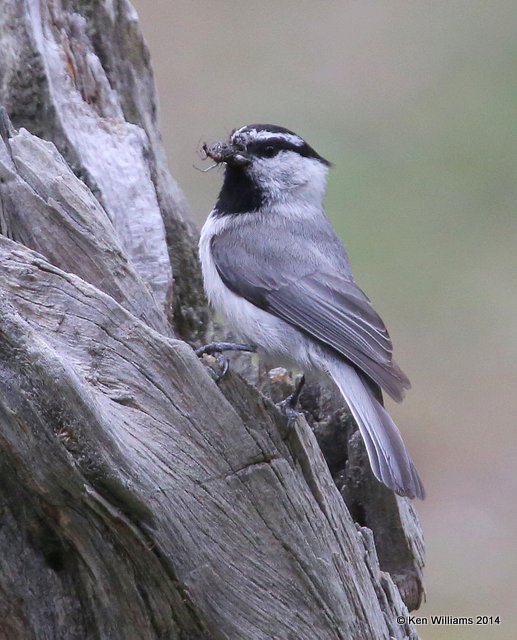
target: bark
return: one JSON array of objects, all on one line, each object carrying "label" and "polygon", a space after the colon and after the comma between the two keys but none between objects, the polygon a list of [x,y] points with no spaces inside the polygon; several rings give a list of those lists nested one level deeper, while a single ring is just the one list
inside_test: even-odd
[{"label": "bark", "polygon": [[0,0],[0,97],[16,128],[25,127],[35,134],[54,143],[77,175],[86,182],[110,219],[122,246],[137,271],[149,285],[159,303],[170,305],[172,284],[171,264],[175,269],[173,306],[167,309],[181,335],[189,338],[203,336],[208,319],[195,250],[196,234],[188,215],[183,195],[169,173],[157,125],[157,104],[148,52],[140,32],[136,12],[127,0],[57,0],[51,3],[32,0]]},{"label": "bark", "polygon": [[168,172],[156,122],[156,99],[149,59],[132,6],[124,0],[0,1],[0,101],[7,107],[0,117],[0,635],[7,639],[282,639],[417,638],[414,629],[395,620],[421,602],[422,537],[413,505],[382,488],[369,474],[363,447],[348,416],[309,390],[304,400],[310,424],[302,417],[290,433],[274,404],[232,371],[218,385],[184,339],[198,343],[211,329],[196,256],[196,236],[180,191]]}]

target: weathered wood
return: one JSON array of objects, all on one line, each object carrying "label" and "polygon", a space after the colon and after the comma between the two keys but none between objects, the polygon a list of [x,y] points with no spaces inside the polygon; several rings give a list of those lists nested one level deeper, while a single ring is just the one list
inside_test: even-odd
[{"label": "weathered wood", "polygon": [[[407,607],[411,610],[418,609],[424,596],[423,578],[424,552],[423,537],[417,514],[412,502],[396,495],[377,480],[371,470],[363,441],[351,413],[342,404],[340,395],[312,383],[305,384],[300,403],[330,469],[332,477],[354,520],[359,526],[366,527],[372,531],[377,550],[381,570],[389,573],[396,584]],[[281,368],[269,371],[270,382],[262,385],[262,391],[274,398],[277,402],[293,391],[294,383],[288,372]]]},{"label": "weathered wood", "polygon": [[[357,532],[309,428],[303,420],[285,443],[280,436],[284,422],[275,409],[259,400],[255,391],[232,377],[224,383],[235,404],[228,404],[189,347],[155,332],[96,289],[9,240],[0,238],[1,303],[0,386],[3,503],[11,510],[13,489],[24,507],[22,525],[13,513],[11,526],[0,530],[4,552],[13,575],[7,589],[13,598],[24,600],[30,583],[42,586],[43,606],[24,606],[34,637],[53,637],[55,621],[47,617],[50,609],[78,631],[55,636],[122,638],[180,637],[179,628],[201,638],[203,628],[215,638],[295,638],[406,637],[392,620],[405,608],[395,588],[391,600],[378,598],[383,585],[374,582],[363,556],[376,553]],[[8,543],[16,535],[37,559],[14,580],[21,559],[8,553]]]},{"label": "weathered wood", "polygon": [[19,133],[10,132],[6,115],[0,113],[0,127],[3,131],[0,147],[0,233],[45,255],[53,264],[79,276],[110,295],[134,314],[158,330],[167,333],[169,328],[163,308],[159,306],[150,290],[129,261],[119,242],[117,234],[106,213],[84,183],[76,178],[52,143],[43,141],[22,129]]},{"label": "weathered wood", "polygon": [[342,471],[334,475],[334,479],[355,521],[372,531],[376,545],[380,567],[384,571],[389,573],[409,610],[419,609],[424,596],[423,573],[425,554],[423,537],[417,514],[412,502],[397,496],[376,480],[369,466],[364,444],[356,426],[350,419],[352,432],[347,433],[346,456],[346,465]]},{"label": "weathered wood", "polygon": [[149,55],[141,34],[136,13],[130,3],[124,0],[115,3],[108,0],[61,0],[50,3],[33,0],[0,0],[0,102],[6,107],[16,128],[25,127],[31,132],[54,143],[77,175],[88,184],[113,223],[121,245],[136,270],[151,288],[159,304],[171,305],[172,263],[175,293],[170,311],[178,334],[190,339],[202,339],[208,320],[196,250],[196,233],[189,219],[184,197],[169,172],[157,125],[157,103]]},{"label": "weathered wood", "polygon": [[[0,0],[0,96],[19,131],[0,116],[0,511],[0,639],[43,639],[314,640],[378,638],[417,638],[414,629],[396,623],[396,617],[407,612],[400,594],[409,606],[418,606],[421,597],[422,537],[411,503],[386,491],[369,474],[363,448],[347,418],[320,400],[309,412],[312,430],[302,417],[290,433],[275,406],[232,372],[217,385],[189,346],[171,335],[197,340],[205,335],[209,316],[201,290],[195,236],[181,193],[168,173],[156,123],[156,103],[149,61],[133,8],[126,0],[65,0],[49,3],[32,0]],[[331,468],[325,462],[314,435],[318,436]]]}]

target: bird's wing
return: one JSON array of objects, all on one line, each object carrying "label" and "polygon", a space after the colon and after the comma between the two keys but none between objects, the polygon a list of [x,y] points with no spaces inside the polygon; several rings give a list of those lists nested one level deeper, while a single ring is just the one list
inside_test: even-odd
[{"label": "bird's wing", "polygon": [[[347,258],[334,253],[334,261],[322,258],[325,254],[325,247],[314,246],[306,242],[298,244],[294,237],[293,243],[267,242],[266,247],[261,239],[243,245],[231,232],[224,232],[211,239],[212,256],[219,275],[228,288],[254,305],[280,318],[348,359],[399,402],[410,385],[408,379],[392,359],[392,344],[387,329],[365,295],[348,275],[348,266],[343,262],[344,275],[340,273],[339,263]],[[329,253],[336,249],[330,244]]]}]

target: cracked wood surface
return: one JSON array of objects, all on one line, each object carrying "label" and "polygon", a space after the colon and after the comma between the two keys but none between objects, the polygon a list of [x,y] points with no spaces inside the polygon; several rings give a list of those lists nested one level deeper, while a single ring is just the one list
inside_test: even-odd
[{"label": "cracked wood surface", "polygon": [[167,333],[169,329],[165,314],[123,250],[117,234],[106,213],[85,184],[74,175],[53,144],[42,140],[23,129],[18,133],[9,130],[7,118],[4,113],[0,144],[0,233],[43,254],[55,265],[76,274],[110,295],[134,314],[161,332]]},{"label": "cracked wood surface", "polygon": [[[156,122],[156,100],[151,69],[135,12],[127,0],[61,0],[49,3],[32,0],[0,0],[0,98],[19,131],[13,128],[5,112],[0,113],[0,475],[0,639],[41,639],[304,640],[417,638],[414,628],[396,625],[396,616],[419,604],[422,594],[423,538],[411,503],[386,492],[369,474],[362,444],[330,410],[318,408],[322,420],[311,429],[302,417],[290,433],[274,405],[232,372],[217,386],[189,346],[172,335],[199,342],[209,325],[197,260],[196,237],[181,193],[168,172]],[[326,463],[312,430],[326,453]]]},{"label": "cracked wood surface", "polygon": [[148,51],[140,31],[136,12],[128,0],[60,0],[56,2],[42,2],[38,0],[0,0],[0,103],[5,106],[16,128],[26,127],[31,133],[53,142],[77,175],[89,186],[111,220],[128,259],[173,320],[177,334],[184,338],[202,340],[208,323],[208,317],[197,256],[197,233],[190,219],[184,196],[169,171],[157,123],[157,100]]},{"label": "cracked wood surface", "polygon": [[[40,548],[39,560],[3,586],[14,599],[21,598],[31,582],[42,587],[42,607],[29,607],[33,637],[78,637],[129,638],[181,637],[179,628],[187,628],[191,638],[275,638],[324,639],[411,637],[392,621],[405,608],[395,587],[384,597],[388,575],[372,580],[371,563],[376,566],[375,550],[356,529],[337,490],[312,433],[303,420],[284,442],[281,435],[283,418],[249,386],[233,377],[223,383],[242,399],[237,408],[228,403],[187,344],[157,333],[118,305],[112,298],[8,239],[0,238],[0,343],[3,504],[12,509],[5,491],[18,493],[35,519],[31,554]],[[67,619],[78,631],[36,635],[51,625],[46,613],[53,608],[54,617]],[[0,529],[2,557],[13,557],[8,544],[16,535],[14,524]],[[12,610],[5,612],[13,629],[19,622]],[[102,608],[94,606],[102,593]]]}]

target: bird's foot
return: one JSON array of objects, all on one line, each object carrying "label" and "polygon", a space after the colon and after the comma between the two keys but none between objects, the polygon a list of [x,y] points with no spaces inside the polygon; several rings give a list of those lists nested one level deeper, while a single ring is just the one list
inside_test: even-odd
[{"label": "bird's foot", "polygon": [[225,351],[232,351],[255,352],[257,349],[255,345],[238,343],[222,342],[212,342],[196,349],[195,354],[201,358],[205,355],[210,355],[215,358],[220,368],[220,372],[215,375],[215,381],[218,382],[226,375],[229,369],[229,359],[222,353]]},{"label": "bird's foot", "polygon": [[289,430],[294,427],[298,414],[296,410],[296,406],[299,400],[305,381],[305,376],[303,374],[297,382],[294,392],[277,405],[287,418],[287,426]]}]

